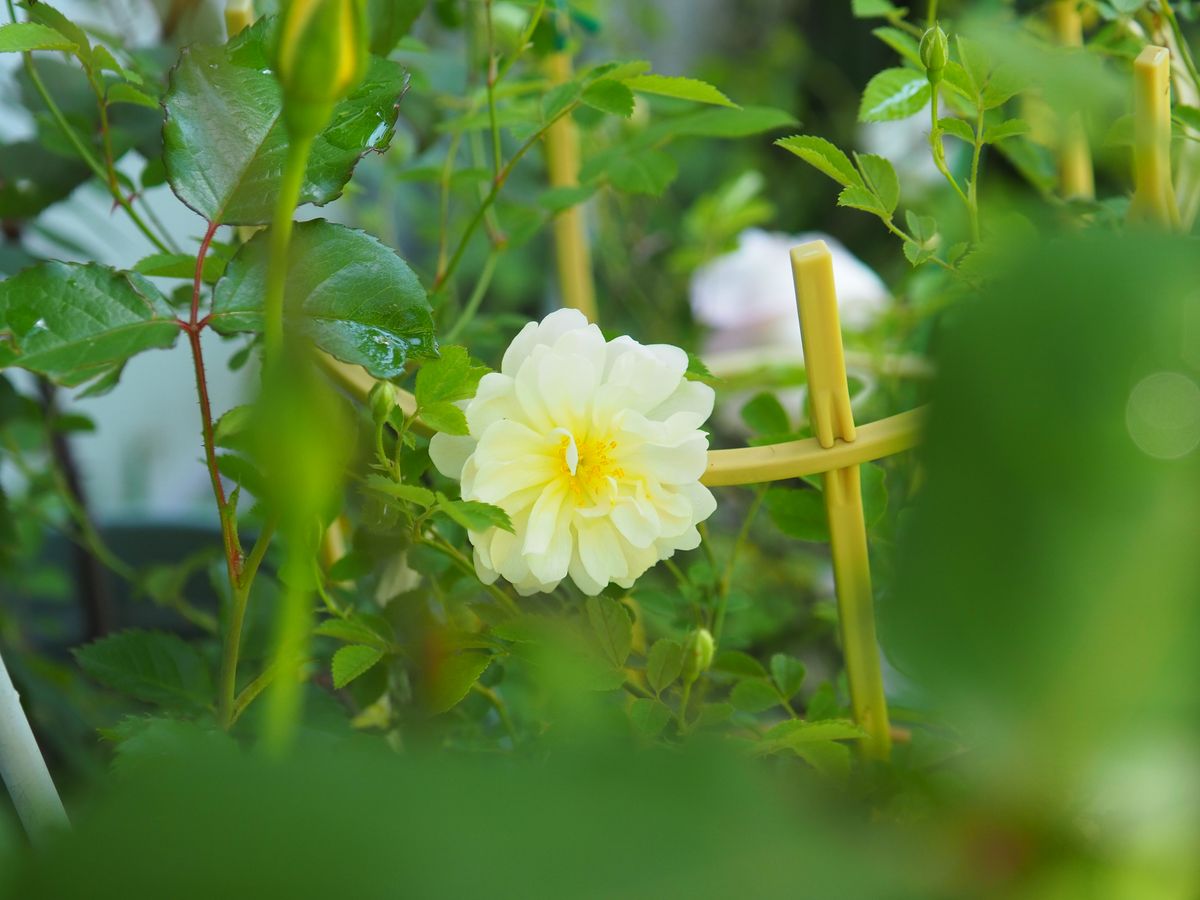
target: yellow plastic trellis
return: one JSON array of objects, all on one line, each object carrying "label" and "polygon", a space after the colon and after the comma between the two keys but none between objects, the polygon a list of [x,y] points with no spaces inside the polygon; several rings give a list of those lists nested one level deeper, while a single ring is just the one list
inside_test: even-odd
[{"label": "yellow plastic trellis", "polygon": [[1129,220],[1176,231],[1180,228],[1180,217],[1172,181],[1171,166],[1170,54],[1167,48],[1152,45],[1144,48],[1134,62],[1134,139],[1133,156],[1134,192],[1129,211]]}]

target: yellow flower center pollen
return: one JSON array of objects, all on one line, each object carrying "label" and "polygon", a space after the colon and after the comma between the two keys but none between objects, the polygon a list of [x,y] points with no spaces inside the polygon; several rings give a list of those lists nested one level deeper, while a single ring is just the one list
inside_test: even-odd
[{"label": "yellow flower center pollen", "polygon": [[602,486],[605,478],[624,478],[624,471],[613,459],[618,442],[610,440],[589,439],[577,443],[573,435],[563,429],[555,429],[559,433],[560,471],[568,480],[570,492],[579,500],[586,495],[591,499]]}]

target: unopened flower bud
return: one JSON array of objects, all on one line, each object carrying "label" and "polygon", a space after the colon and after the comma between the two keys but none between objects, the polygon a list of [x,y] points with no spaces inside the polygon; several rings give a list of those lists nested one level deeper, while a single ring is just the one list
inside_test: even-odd
[{"label": "unopened flower bud", "polygon": [[684,656],[681,673],[681,679],[685,686],[696,681],[700,674],[711,667],[715,649],[714,640],[711,633],[706,628],[700,628],[690,633],[684,648]]},{"label": "unopened flower bud", "polygon": [[929,82],[936,85],[941,79],[943,71],[949,60],[949,51],[947,34],[939,26],[935,25],[926,31],[921,40],[919,50],[920,59],[925,68]]},{"label": "unopened flower bud", "polygon": [[396,405],[397,401],[396,389],[390,382],[378,381],[372,388],[368,396],[368,401],[373,420],[377,425],[387,421]]},{"label": "unopened flower bud", "polygon": [[280,18],[275,58],[275,69],[284,93],[284,119],[292,135],[313,135],[326,125],[335,105],[357,86],[365,73],[368,57],[364,0],[287,0]]}]

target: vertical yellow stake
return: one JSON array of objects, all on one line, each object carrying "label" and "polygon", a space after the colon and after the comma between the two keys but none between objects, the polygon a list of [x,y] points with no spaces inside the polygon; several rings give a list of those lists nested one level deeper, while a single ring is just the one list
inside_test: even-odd
[{"label": "vertical yellow stake", "polygon": [[255,17],[253,0],[227,0],[224,12],[228,38],[232,38],[246,28],[253,24]]},{"label": "vertical yellow stake", "polygon": [[[593,323],[597,319],[590,249],[581,205],[576,204],[555,215],[553,226],[561,300],[564,306],[578,309]],[[577,188],[580,164],[580,152],[578,128],[568,113],[549,128],[545,136],[546,156],[550,185],[555,188]],[[547,70],[553,84],[563,83],[571,79],[571,59],[568,51],[560,50],[550,55],[547,62]]]},{"label": "vertical yellow stake", "polygon": [[[867,755],[884,760],[890,755],[891,737],[874,622],[873,602],[859,467],[855,465],[826,472],[824,493],[829,526],[843,648],[855,719],[868,735],[863,747]],[[814,241],[792,249],[791,257],[802,332],[811,420],[819,444],[828,450],[838,438],[848,443],[855,440],[855,428],[850,404],[831,255],[824,241]]]},{"label": "vertical yellow stake", "polygon": [[1133,154],[1134,193],[1129,211],[1129,221],[1152,224],[1162,228],[1176,230],[1180,228],[1180,219],[1172,182],[1171,167],[1170,54],[1166,48],[1150,45],[1143,49],[1134,62],[1134,112],[1135,128]]},{"label": "vertical yellow stake", "polygon": [[[1087,138],[1080,114],[1072,114],[1061,125],[1058,141],[1060,191],[1064,198],[1094,199],[1094,172]],[[1056,39],[1063,47],[1082,47],[1082,23],[1078,8],[1077,0],[1055,0],[1048,8],[1049,21]]]}]

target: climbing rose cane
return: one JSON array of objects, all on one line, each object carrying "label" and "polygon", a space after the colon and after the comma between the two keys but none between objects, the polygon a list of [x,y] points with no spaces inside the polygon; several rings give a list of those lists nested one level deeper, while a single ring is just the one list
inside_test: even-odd
[{"label": "climbing rose cane", "polygon": [[577,311],[565,308],[523,328],[505,353],[500,371],[483,377],[475,397],[464,405],[470,436],[435,435],[429,451],[439,471],[461,480],[461,497],[502,507],[511,517],[515,534],[495,528],[470,534],[477,573],[488,584],[503,576],[523,595],[552,590],[568,575],[582,591],[593,596],[611,582],[627,588],[654,563],[700,544],[697,526],[715,510],[714,496],[698,482],[706,466],[708,439],[700,428],[712,411],[715,394],[707,385],[686,379],[687,355],[670,345],[643,345],[625,336],[609,341]]}]

